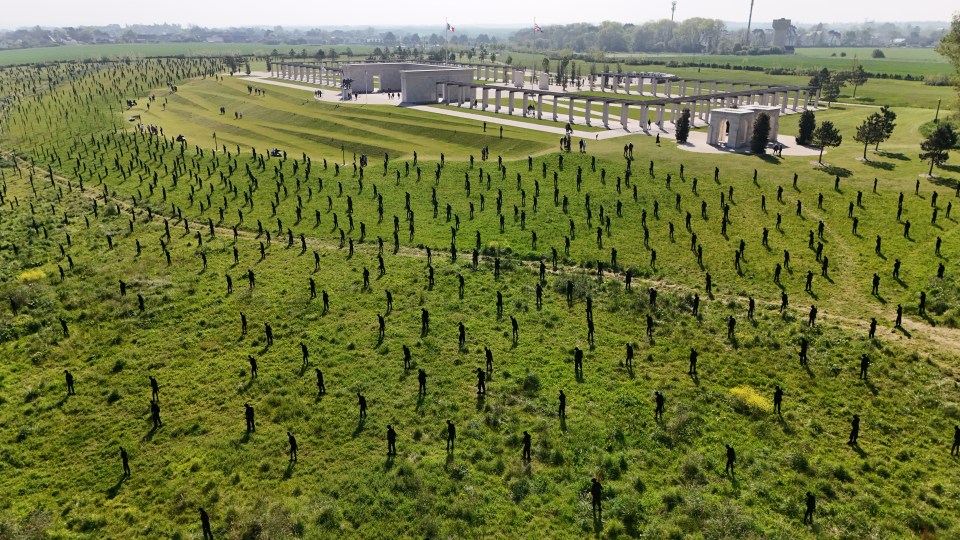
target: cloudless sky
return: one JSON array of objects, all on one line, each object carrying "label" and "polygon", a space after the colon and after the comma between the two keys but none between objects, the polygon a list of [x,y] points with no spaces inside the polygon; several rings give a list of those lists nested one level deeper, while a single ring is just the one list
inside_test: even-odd
[{"label": "cloudless sky", "polygon": [[[542,0],[538,2],[518,2],[514,0],[486,0],[459,2],[444,2],[417,0],[230,0],[152,0],[8,0],[0,11],[0,27],[9,29],[26,26],[77,26],[84,25],[169,23],[215,27],[240,26],[295,26],[318,27],[341,25],[372,26],[437,25],[441,30],[445,20],[469,33],[470,25],[532,25],[534,18],[541,25],[610,20],[637,23],[670,17],[670,0]],[[867,1],[863,0],[755,0],[754,27],[768,28],[772,19],[783,17],[791,19],[796,23],[861,22],[867,19],[878,22],[925,21],[948,21],[960,5],[950,0]],[[676,21],[698,16],[746,22],[751,0],[677,0]]]}]

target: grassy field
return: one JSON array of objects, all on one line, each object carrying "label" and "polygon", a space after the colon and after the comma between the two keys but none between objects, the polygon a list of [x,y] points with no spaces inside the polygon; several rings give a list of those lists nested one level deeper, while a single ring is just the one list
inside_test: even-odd
[{"label": "grassy field", "polygon": [[[9,306],[0,316],[0,494],[1,538],[200,538],[198,507],[207,508],[217,538],[417,537],[574,538],[951,538],[960,535],[960,473],[948,451],[960,414],[957,359],[960,352],[960,228],[953,207],[960,171],[952,165],[913,189],[926,165],[917,159],[920,126],[929,121],[929,109],[899,107],[895,135],[864,162],[851,133],[872,108],[839,106],[816,115],[837,123],[846,140],[817,166],[809,159],[696,154],[642,135],[590,143],[590,154],[556,154],[554,136],[517,128],[487,137],[474,122],[407,109],[317,103],[301,90],[268,87],[266,96],[250,96],[243,81],[199,76],[220,67],[207,61],[133,62],[127,69],[96,69],[47,90],[21,70],[0,71],[0,80],[22,97],[0,116],[0,177],[4,185],[0,214],[0,294]],[[807,236],[822,220],[830,271],[823,277]],[[487,347],[495,358],[487,395],[479,399],[473,387]],[[148,374],[159,379],[162,428],[151,428]],[[604,482],[602,519],[593,517],[587,492],[592,476]],[[128,120],[134,114],[164,130],[165,139],[138,134]],[[801,524],[807,490],[818,496],[814,526]],[[862,416],[860,445],[845,445],[853,413]],[[386,457],[386,424],[397,429],[399,456]],[[737,448],[736,475],[724,473],[724,444]],[[243,403],[257,409],[257,432],[244,432]],[[653,421],[653,391],[666,395],[664,420]],[[446,419],[457,425],[456,451],[445,452]],[[371,156],[361,182],[352,165],[354,151]],[[847,208],[860,191],[859,230],[854,234]],[[783,415],[772,413],[773,385],[785,388]],[[289,464],[286,431],[298,436],[299,461]],[[309,280],[330,296],[329,311],[309,295]],[[532,434],[532,462],[520,460],[522,432]],[[778,285],[771,278],[786,249],[793,256]],[[121,477],[119,445],[130,453],[132,477]],[[686,375],[690,347],[700,352],[697,378]],[[801,337],[810,343],[809,368],[796,363]],[[861,353],[873,359],[867,381],[856,378]],[[358,422],[356,392],[366,395],[370,417]],[[597,336],[588,343],[587,298],[592,302]],[[621,147],[635,144],[629,185]],[[428,372],[427,395],[417,396],[416,369]],[[731,208],[727,234],[721,234],[721,195]],[[574,346],[585,351],[583,374],[573,373]],[[63,369],[76,376],[76,396],[64,392]],[[328,393],[317,395],[313,368],[322,368]],[[50,81],[65,80],[70,67],[47,67]],[[906,308],[903,329],[892,328],[896,304]],[[732,263],[741,238],[747,247],[740,271]],[[692,232],[703,247],[702,266],[690,250]],[[430,332],[420,332],[421,308],[430,310]],[[560,389],[567,395],[566,419],[556,413]],[[636,349],[633,369],[623,365],[627,343]],[[118,113],[116,103],[135,96],[140,104]],[[414,369],[403,370],[403,345],[410,347]],[[869,293],[872,273],[882,275],[879,295]],[[820,308],[816,326],[805,324],[811,304]],[[876,339],[866,337],[870,317],[880,320]],[[926,316],[917,313],[919,292],[928,293]],[[377,236],[383,239],[384,274],[379,274]],[[259,377],[251,377],[247,355],[258,358]],[[903,261],[899,281],[890,277],[894,258]],[[757,301],[755,320],[747,319],[748,296]],[[693,294],[701,296],[700,316],[691,315]],[[518,320],[519,340],[511,340],[510,316]],[[793,116],[780,129],[785,138],[795,131]],[[596,241],[601,212],[611,223]],[[812,291],[803,290],[807,270],[815,272]],[[287,151],[285,159],[265,155],[272,146]],[[725,333],[730,315],[738,320],[733,338]],[[904,192],[904,213],[896,220],[897,197]],[[625,270],[634,275],[633,290],[624,290]],[[274,344],[266,344],[264,323],[273,327]],[[385,317],[385,336],[378,339],[378,313]],[[463,348],[457,343],[458,323],[467,330]],[[769,248],[759,242],[762,228],[770,229]],[[787,311],[779,313],[781,292],[790,296]],[[241,334],[240,312],[248,318],[249,332]],[[934,192],[939,221],[930,224]],[[660,292],[650,306],[648,287]]]},{"label": "grassy field", "polygon": [[[841,100],[854,101],[858,103],[904,107],[936,108],[938,98],[950,104],[956,101],[956,91],[951,87],[926,86],[922,82],[897,80],[869,79],[867,83],[857,88],[855,100],[851,97],[853,93],[853,87],[842,87]],[[805,76],[777,75],[769,75],[762,72],[712,68],[681,68],[650,64],[624,65],[620,66],[625,71],[643,71],[666,72],[682,77],[694,78],[699,77],[708,80],[750,82],[769,84],[800,85],[807,85],[810,78]],[[543,55],[512,53],[515,62],[529,66],[539,66]],[[952,74],[952,68],[946,62],[934,63],[920,63],[911,65],[929,66],[932,74]],[[829,62],[820,62],[819,57],[811,61],[811,68],[846,69],[850,66],[835,66]],[[599,72],[605,66],[614,69],[616,58],[607,62],[594,64]],[[580,71],[586,79],[590,63],[577,62]],[[757,57],[737,57],[747,65],[753,65],[752,60],[768,58],[765,56]],[[713,63],[713,57],[702,57],[709,58]]]},{"label": "grassy field", "polygon": [[757,66],[765,68],[785,68],[818,69],[825,67],[831,70],[850,70],[855,60],[861,64],[867,72],[917,76],[940,75],[950,71],[949,61],[931,49],[909,48],[881,48],[886,58],[878,59],[872,58],[873,48],[836,47],[834,48],[797,48],[795,54],[746,56],[742,55],[646,54],[635,54],[613,55],[612,57],[652,59],[663,61],[701,62],[709,64],[729,64],[733,66]]}]

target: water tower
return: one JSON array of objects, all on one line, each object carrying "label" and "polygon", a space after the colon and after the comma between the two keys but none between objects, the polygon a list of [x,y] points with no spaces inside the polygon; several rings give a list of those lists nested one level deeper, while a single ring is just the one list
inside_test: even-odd
[{"label": "water tower", "polygon": [[787,41],[791,24],[791,19],[780,18],[782,19],[777,19],[772,22],[773,31],[773,46],[776,47],[783,48],[787,45]]}]

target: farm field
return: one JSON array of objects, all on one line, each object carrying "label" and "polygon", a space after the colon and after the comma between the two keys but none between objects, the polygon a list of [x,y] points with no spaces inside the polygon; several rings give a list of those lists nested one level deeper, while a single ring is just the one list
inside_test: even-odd
[{"label": "farm field", "polygon": [[[215,60],[191,58],[91,67],[82,73],[66,64],[0,70],[0,80],[20,98],[0,111],[0,357],[0,494],[0,538],[201,538],[198,507],[207,509],[216,538],[413,538],[795,538],[952,537],[960,535],[960,472],[949,450],[960,415],[960,226],[956,210],[960,168],[949,164],[926,179],[927,165],[917,158],[921,128],[932,119],[929,108],[898,106],[893,138],[866,154],[851,136],[873,108],[841,104],[815,114],[838,125],[845,142],[825,153],[823,167],[807,157],[700,154],[642,134],[590,142],[588,154],[556,153],[556,136],[531,129],[482,130],[481,122],[394,106],[321,103],[302,90],[269,86],[257,96]],[[162,426],[153,427],[149,375],[158,378]],[[591,510],[591,477],[603,482],[603,513]],[[818,497],[814,525],[802,523],[807,491]],[[862,419],[859,444],[846,444],[854,413]],[[256,431],[245,430],[244,403],[256,409]],[[387,425],[397,431],[397,456],[387,456]],[[725,473],[725,444],[736,449],[735,473]],[[663,420],[654,420],[654,391],[665,395]],[[781,124],[781,138],[793,139],[797,115]],[[457,426],[455,449],[446,450],[447,420]],[[524,431],[532,436],[531,460],[520,459]],[[784,388],[782,415],[773,411],[774,386]],[[876,79],[857,91],[897,92]],[[288,460],[288,432],[298,439],[298,460]],[[131,477],[122,476],[120,446],[130,454]],[[66,395],[64,369],[75,377],[76,395]],[[477,395],[477,369],[485,373],[486,395]],[[359,419],[358,394],[365,395],[369,416]],[[863,354],[871,360],[867,379],[858,377]],[[688,374],[691,348],[698,352],[697,374]],[[426,372],[426,393],[417,392],[419,369]],[[575,350],[583,351],[583,371],[574,371]],[[801,342],[808,343],[808,365],[799,363]],[[323,372],[326,392],[318,393],[315,369]],[[903,305],[903,327],[894,328],[897,304]],[[825,277],[815,247],[830,259]],[[882,276],[878,294],[870,293],[873,274]],[[875,338],[867,337],[871,317],[879,321]],[[789,252],[778,284],[772,276]]]},{"label": "farm field", "polygon": [[831,70],[850,70],[855,60],[861,63],[867,72],[917,76],[939,75],[950,69],[948,61],[932,49],[922,48],[882,48],[885,58],[872,58],[873,48],[842,47],[814,48],[799,47],[795,49],[795,54],[771,55],[705,55],[683,54],[643,54],[621,55],[626,58],[645,58],[663,61],[703,62],[709,64],[729,64],[733,66],[757,66],[765,68],[785,68],[818,69],[825,67]]},{"label": "farm field", "polygon": [[[853,88],[849,86],[842,87],[840,100],[865,104],[936,109],[938,99],[946,103],[956,102],[956,93],[951,86],[926,86],[922,82],[888,79],[868,79],[867,83],[857,88],[856,97],[852,98]],[[763,72],[703,67],[668,67],[661,64],[621,64],[622,71],[638,71],[667,72],[681,77],[700,78],[707,80],[751,82],[769,84],[802,85],[808,84],[810,76],[768,75]],[[539,66],[543,56],[529,53],[510,53],[515,62],[529,67]],[[850,69],[850,61],[842,66],[816,59],[811,61],[810,69],[820,69],[826,67],[832,70]],[[952,69],[946,62],[932,63],[917,64],[929,66],[932,74],[949,75]],[[611,57],[609,61],[594,64],[598,72],[606,66],[614,71],[617,57]],[[584,78],[588,77],[590,62],[577,62],[578,68]],[[754,65],[753,60],[762,61],[766,56],[738,57],[746,65]],[[714,56],[701,56],[705,62],[714,62]]]},{"label": "farm field", "polygon": [[[304,47],[313,52],[317,50],[317,46],[278,44],[274,45],[245,43],[131,43],[121,44],[78,45],[40,48],[0,50],[0,66],[16,65],[31,63],[59,62],[127,58],[138,58],[164,56],[205,56],[229,54],[254,55],[269,55],[274,49],[285,55],[292,49],[299,53]],[[368,54],[373,48],[359,45],[350,47],[354,54]],[[324,47],[325,52],[331,48],[342,52],[347,47]]]}]

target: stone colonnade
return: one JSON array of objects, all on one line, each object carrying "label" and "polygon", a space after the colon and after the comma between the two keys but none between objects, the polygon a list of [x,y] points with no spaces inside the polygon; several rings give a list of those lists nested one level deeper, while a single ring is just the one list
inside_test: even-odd
[{"label": "stone colonnade", "polygon": [[611,106],[619,107],[619,128],[628,129],[633,120],[630,116],[631,109],[639,111],[639,128],[646,131],[654,126],[663,131],[668,113],[671,122],[679,117],[683,109],[690,109],[692,123],[706,124],[712,109],[720,107],[742,107],[750,105],[779,106],[784,113],[790,108],[795,111],[800,109],[801,95],[804,108],[818,105],[819,94],[811,94],[809,87],[766,87],[762,89],[742,90],[727,93],[703,94],[646,101],[584,96],[567,93],[501,86],[447,82],[437,84],[442,85],[443,103],[461,106],[465,103],[471,108],[500,113],[505,106],[507,115],[513,115],[519,102],[521,115],[541,119],[545,116],[544,103],[553,104],[546,113],[549,119],[560,121],[559,107],[567,107],[565,122],[574,123],[574,111],[581,108],[583,121],[588,127],[598,123],[607,128],[611,128]]},{"label": "stone colonnade", "polygon": [[320,84],[333,87],[340,87],[342,80],[342,72],[340,68],[328,67],[322,64],[306,63],[271,62],[271,77],[316,84]]}]

